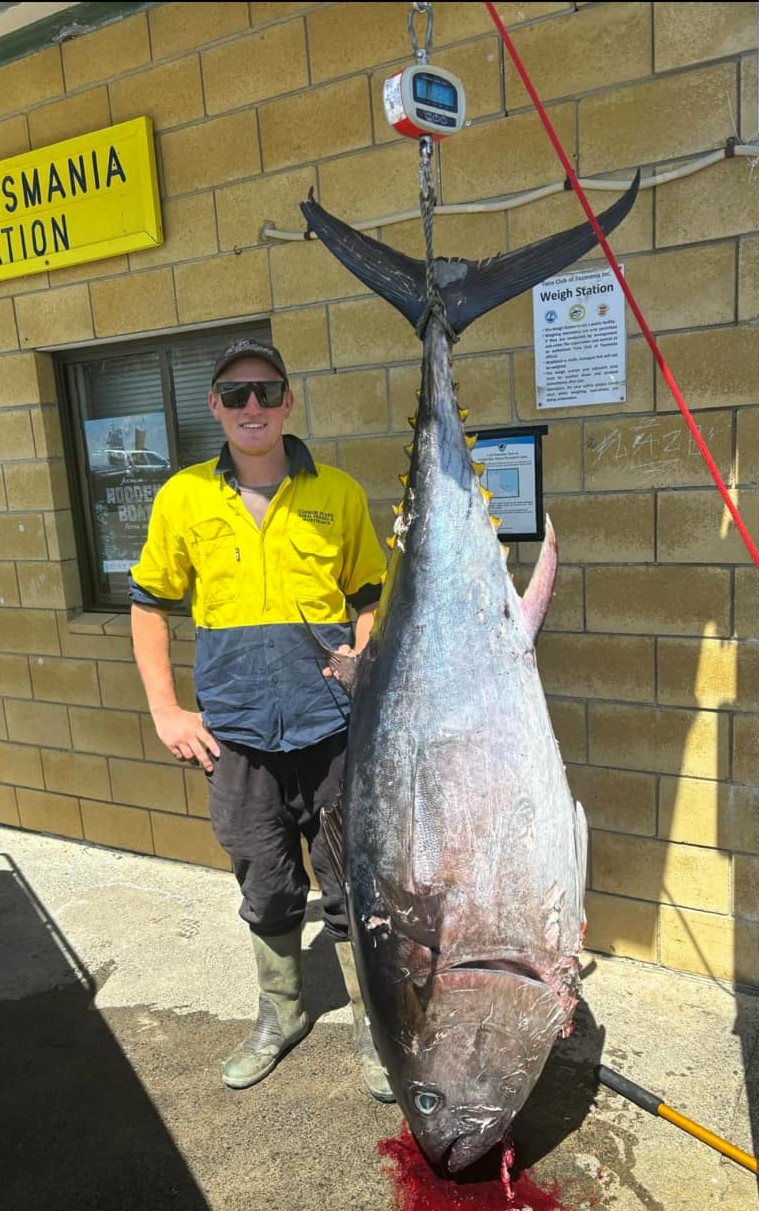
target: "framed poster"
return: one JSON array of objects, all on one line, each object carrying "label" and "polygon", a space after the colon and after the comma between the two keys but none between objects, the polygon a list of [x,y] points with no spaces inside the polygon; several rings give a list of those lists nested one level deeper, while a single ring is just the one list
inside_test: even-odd
[{"label": "framed poster", "polygon": [[101,571],[106,574],[125,573],[138,561],[145,538],[153,500],[158,490],[171,474],[165,416],[163,410],[84,421],[84,429],[88,466],[88,474],[98,559]]},{"label": "framed poster", "polygon": [[492,515],[500,519],[497,534],[502,542],[543,540],[544,534],[544,518],[542,472],[542,436],[549,430],[546,425],[499,428],[479,431],[472,452],[473,461],[484,465],[481,481],[482,486],[493,495],[488,508]]}]

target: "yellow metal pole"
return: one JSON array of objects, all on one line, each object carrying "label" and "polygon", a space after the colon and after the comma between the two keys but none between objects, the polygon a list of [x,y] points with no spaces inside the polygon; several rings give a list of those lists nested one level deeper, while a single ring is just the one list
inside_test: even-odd
[{"label": "yellow metal pole", "polygon": [[755,1174],[759,1173],[759,1162],[756,1157],[744,1151],[670,1107],[657,1097],[618,1073],[600,1064],[596,1072],[600,1082],[648,1112],[663,1118],[708,1145]]}]

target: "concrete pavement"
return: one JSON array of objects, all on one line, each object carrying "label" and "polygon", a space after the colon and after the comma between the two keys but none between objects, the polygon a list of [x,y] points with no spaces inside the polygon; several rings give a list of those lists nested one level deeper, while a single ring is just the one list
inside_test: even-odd
[{"label": "concrete pavement", "polygon": [[[307,1211],[414,1211],[392,1165],[377,1151],[382,1142],[399,1136],[403,1123],[397,1107],[378,1104],[364,1091],[352,1043],[349,1009],[332,948],[321,935],[317,898],[310,903],[304,942],[304,980],[314,1030],[260,1086],[233,1093],[219,1081],[219,1061],[246,1032],[257,994],[248,932],[237,916],[238,895],[232,875],[0,827],[0,1198],[9,1211]],[[759,1206],[756,1177],[696,1139],[595,1084],[595,1067],[600,1061],[645,1087],[685,1115],[752,1155],[759,1140],[759,997],[711,982],[588,954],[575,1034],[556,1046],[537,1088],[516,1122],[517,1161],[536,1186],[551,1189],[567,1211],[607,1208],[617,1211],[752,1211]],[[515,1205],[533,1206],[525,1195]]]}]

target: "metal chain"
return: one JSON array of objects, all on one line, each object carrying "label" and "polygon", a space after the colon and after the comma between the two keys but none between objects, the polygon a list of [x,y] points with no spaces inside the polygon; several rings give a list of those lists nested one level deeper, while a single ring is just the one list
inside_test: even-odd
[{"label": "metal chain", "polygon": [[420,138],[420,204],[425,244],[425,267],[426,307],[416,327],[417,333],[422,340],[429,319],[433,314],[438,317],[452,343],[459,339],[449,324],[435,274],[435,261],[433,243],[433,227],[436,198],[432,175],[432,156],[433,142],[431,136],[425,135]]},{"label": "metal chain", "polygon": [[[416,327],[417,334],[422,338],[430,317],[435,314],[441,321],[452,342],[458,339],[448,323],[443,302],[435,276],[435,262],[433,244],[433,227],[436,198],[432,170],[433,138],[429,135],[424,135],[419,138],[420,160],[419,172],[420,188],[420,203],[425,245],[425,263],[426,307]],[[409,11],[407,24],[412,45],[417,63],[427,64],[432,44],[433,16],[431,3],[413,3]],[[414,17],[418,14],[425,14],[427,18],[424,48],[419,47],[414,27]]]},{"label": "metal chain", "polygon": [[422,216],[425,245],[427,298],[430,303],[437,292],[434,273],[433,227],[436,198],[432,175],[432,138],[426,134],[419,139],[420,151],[420,166],[419,170],[420,186],[420,207]]}]

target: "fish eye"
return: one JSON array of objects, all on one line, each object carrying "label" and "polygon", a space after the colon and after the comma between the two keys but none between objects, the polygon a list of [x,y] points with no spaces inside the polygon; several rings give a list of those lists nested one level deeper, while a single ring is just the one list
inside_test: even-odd
[{"label": "fish eye", "polygon": [[427,1116],[431,1115],[441,1108],[444,1100],[442,1096],[432,1091],[422,1091],[414,1095],[414,1102],[416,1107],[423,1115]]}]

